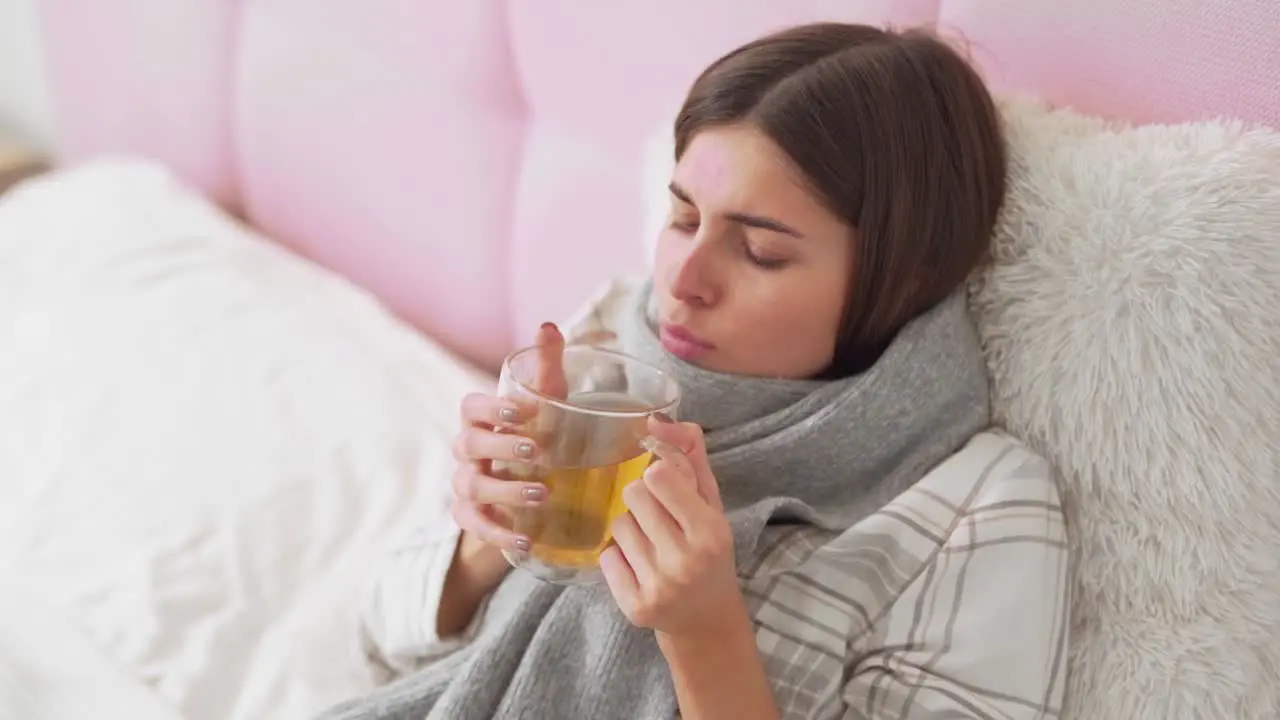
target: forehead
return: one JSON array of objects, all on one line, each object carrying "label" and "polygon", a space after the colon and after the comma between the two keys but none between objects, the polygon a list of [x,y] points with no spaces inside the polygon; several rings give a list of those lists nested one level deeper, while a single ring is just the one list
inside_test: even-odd
[{"label": "forehead", "polygon": [[820,209],[808,190],[802,176],[782,151],[764,135],[749,126],[729,126],[701,130],[692,139],[676,166],[674,180],[701,207],[705,205],[707,210],[746,211],[761,211],[773,207],[798,211]]}]

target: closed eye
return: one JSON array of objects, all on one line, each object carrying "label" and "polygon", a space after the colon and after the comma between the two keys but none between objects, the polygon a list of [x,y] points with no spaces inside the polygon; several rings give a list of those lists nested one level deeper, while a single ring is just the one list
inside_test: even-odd
[{"label": "closed eye", "polygon": [[696,208],[685,193],[672,190],[673,199],[669,223],[670,227],[681,232],[690,233],[696,232],[699,226],[699,219]]},{"label": "closed eye", "polygon": [[751,263],[765,270],[780,270],[788,265],[789,261],[782,259],[766,258],[758,255],[748,247],[745,251],[746,256]]}]

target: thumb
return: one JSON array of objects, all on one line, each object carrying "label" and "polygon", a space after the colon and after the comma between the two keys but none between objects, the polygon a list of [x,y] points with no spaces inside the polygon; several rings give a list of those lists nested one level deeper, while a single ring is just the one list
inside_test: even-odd
[{"label": "thumb", "polygon": [[542,323],[535,337],[535,345],[538,349],[538,367],[534,382],[535,389],[548,396],[564,400],[568,394],[567,380],[565,376],[563,359],[565,340],[555,323]]},{"label": "thumb", "polygon": [[717,481],[711,469],[707,454],[704,435],[701,427],[693,422],[678,423],[661,413],[656,413],[648,419],[648,431],[653,438],[677,449],[686,457],[695,476],[699,493],[707,502],[718,509],[723,511],[723,505],[720,495]]}]

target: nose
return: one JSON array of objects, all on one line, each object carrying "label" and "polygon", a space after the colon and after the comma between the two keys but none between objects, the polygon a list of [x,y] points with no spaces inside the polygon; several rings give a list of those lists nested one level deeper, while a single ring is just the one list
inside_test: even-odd
[{"label": "nose", "polygon": [[702,307],[714,305],[720,295],[715,270],[715,244],[704,236],[706,226],[691,243],[686,244],[686,254],[671,268],[674,274],[669,285],[672,297],[680,302]]}]

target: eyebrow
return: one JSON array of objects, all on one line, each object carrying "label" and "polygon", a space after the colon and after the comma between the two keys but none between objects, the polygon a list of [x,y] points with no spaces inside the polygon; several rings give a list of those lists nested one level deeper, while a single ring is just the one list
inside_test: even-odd
[{"label": "eyebrow", "polygon": [[[803,234],[787,225],[771,218],[738,212],[725,214],[729,220],[747,226],[771,231],[791,236],[797,238],[804,238]],[[668,187],[671,194],[684,203],[697,207],[688,192],[673,181]]]}]

